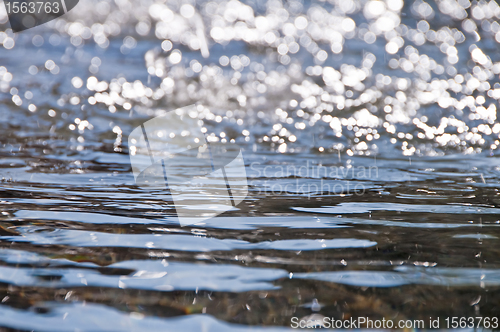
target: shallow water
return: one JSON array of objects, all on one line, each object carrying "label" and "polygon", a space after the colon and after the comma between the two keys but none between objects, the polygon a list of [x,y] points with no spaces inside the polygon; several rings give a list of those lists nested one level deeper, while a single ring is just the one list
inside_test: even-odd
[{"label": "shallow water", "polygon": [[[181,2],[82,1],[68,15],[42,26],[14,35],[1,12],[0,91],[0,326],[12,329],[46,331],[146,331],[244,331],[261,324],[267,332],[290,327],[291,317],[369,317],[373,319],[421,319],[455,317],[500,317],[499,199],[500,163],[497,150],[500,126],[495,115],[500,92],[500,8],[494,1],[473,3],[467,1],[409,2],[354,2],[246,1],[181,3]],[[192,104],[200,105],[200,119],[212,140],[236,142],[243,150],[249,185],[249,197],[235,209],[196,225],[180,227],[171,198],[167,191],[143,189],[135,184],[129,158],[128,133],[160,112]]]}]

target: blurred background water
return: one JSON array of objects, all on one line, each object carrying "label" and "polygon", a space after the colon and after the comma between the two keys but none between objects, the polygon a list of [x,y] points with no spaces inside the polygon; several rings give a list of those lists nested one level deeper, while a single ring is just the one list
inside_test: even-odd
[{"label": "blurred background water", "polygon": [[[500,311],[499,182],[500,178],[498,104],[500,96],[500,6],[494,1],[442,0],[437,1],[365,0],[177,1],[82,0],[68,15],[16,35],[10,30],[4,6],[0,7],[0,298],[0,326],[8,329],[47,331],[243,331],[260,325],[266,332],[290,327],[291,317],[369,317],[373,319],[419,319],[455,317],[499,317]],[[243,148],[250,188],[248,198],[234,210],[199,225],[179,227],[170,195],[163,191],[146,190],[135,185],[128,154],[127,138],[132,129],[161,112],[197,103],[200,120],[213,141],[235,142]]]}]

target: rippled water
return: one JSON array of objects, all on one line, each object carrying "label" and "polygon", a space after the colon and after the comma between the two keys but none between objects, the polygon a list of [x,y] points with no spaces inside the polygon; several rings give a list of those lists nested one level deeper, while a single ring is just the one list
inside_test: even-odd
[{"label": "rippled water", "polygon": [[[0,92],[0,301],[0,326],[21,330],[65,331],[77,329],[88,331],[247,331],[251,326],[264,325],[266,332],[290,327],[291,317],[369,317],[373,319],[421,319],[466,316],[499,317],[500,310],[499,184],[500,180],[498,102],[500,95],[500,8],[496,2],[452,0],[403,2],[398,0],[302,2],[294,1],[140,2],[83,0],[65,17],[15,35],[10,30],[3,6],[0,10]],[[127,137],[134,128],[163,111],[197,103],[200,118],[212,141],[236,142],[243,148],[250,194],[236,209],[194,226],[179,226],[169,192],[137,187],[131,170]]]}]

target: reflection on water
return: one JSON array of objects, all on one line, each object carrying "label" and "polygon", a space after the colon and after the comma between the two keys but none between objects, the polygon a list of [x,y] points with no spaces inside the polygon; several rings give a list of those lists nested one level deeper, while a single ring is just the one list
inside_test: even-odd
[{"label": "reflection on water", "polygon": [[[500,164],[497,160],[500,129],[496,110],[500,95],[500,6],[494,1],[412,1],[391,0],[303,2],[274,0],[169,2],[83,0],[66,16],[16,35],[9,28],[5,11],[0,9],[1,64],[0,69],[0,326],[24,330],[66,331],[74,329],[108,331],[153,330],[214,331],[247,331],[250,325],[266,325],[269,332],[290,326],[290,318],[311,316],[416,319],[477,316],[498,317],[500,256],[498,227]],[[243,148],[250,196],[235,209],[196,225],[180,227],[170,195],[165,190],[136,187],[129,160],[128,134],[137,126],[163,111],[196,103],[198,119],[210,142],[235,142]]]}]

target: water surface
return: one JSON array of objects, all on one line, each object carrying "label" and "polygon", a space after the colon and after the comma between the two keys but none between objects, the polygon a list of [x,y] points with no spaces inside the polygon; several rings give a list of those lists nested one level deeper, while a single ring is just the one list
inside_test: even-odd
[{"label": "water surface", "polygon": [[[500,179],[498,104],[500,64],[500,7],[493,1],[378,1],[230,1],[204,2],[104,1],[82,0],[69,14],[43,26],[13,35],[4,12],[0,13],[0,173],[0,326],[19,330],[58,331],[78,330],[87,331],[245,331],[255,328],[278,332],[290,326],[292,316],[302,318],[315,314],[338,319],[352,317],[419,319],[455,317],[500,317],[499,183]],[[235,209],[200,224],[180,227],[172,200],[167,191],[146,189],[136,186],[129,161],[128,133],[160,112],[192,104],[199,105],[199,117],[211,139],[242,146],[249,183],[249,197]]]}]

